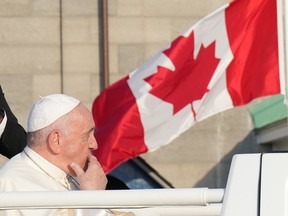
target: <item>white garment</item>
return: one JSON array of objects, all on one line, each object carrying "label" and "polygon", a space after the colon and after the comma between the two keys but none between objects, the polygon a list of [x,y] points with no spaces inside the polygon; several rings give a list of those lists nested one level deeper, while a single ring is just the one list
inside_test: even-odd
[{"label": "white garment", "polygon": [[3,117],[2,122],[0,124],[0,137],[1,137],[5,129],[7,122],[7,116],[4,110],[5,117],[4,115],[4,119]]},{"label": "white garment", "polygon": [[[0,168],[0,192],[11,191],[66,191],[71,189],[73,190],[77,189],[72,184],[68,183],[67,178],[66,179],[67,174],[62,170],[49,162],[42,157],[27,146],[24,151],[18,154],[12,158],[7,162]],[[0,216],[49,216],[47,215],[56,216],[64,215],[67,216],[72,216],[76,215],[76,209],[46,209],[32,210],[22,209],[20,210],[0,210]],[[95,212],[94,216],[99,215],[104,216],[103,212],[107,212],[104,210],[100,210],[99,213]]]}]

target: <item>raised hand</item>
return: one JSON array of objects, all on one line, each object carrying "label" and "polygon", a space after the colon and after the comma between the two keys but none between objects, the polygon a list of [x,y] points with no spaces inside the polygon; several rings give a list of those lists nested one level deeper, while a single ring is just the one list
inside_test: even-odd
[{"label": "raised hand", "polygon": [[106,188],[107,180],[106,175],[103,170],[99,162],[98,162],[96,157],[92,155],[89,156],[89,161],[87,169],[85,171],[81,168],[79,164],[75,163],[74,162],[70,163],[70,166],[74,171],[76,175],[80,185],[80,189],[83,190],[103,190]]}]

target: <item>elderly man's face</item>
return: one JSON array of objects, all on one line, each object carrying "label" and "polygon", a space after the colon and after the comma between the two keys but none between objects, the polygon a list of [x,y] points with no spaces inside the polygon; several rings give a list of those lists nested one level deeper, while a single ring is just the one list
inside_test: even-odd
[{"label": "elderly man's face", "polygon": [[94,151],[98,146],[94,136],[94,130],[95,128],[93,118],[91,112],[87,108],[81,105],[74,110],[71,114],[75,120],[73,123],[68,126],[68,134],[64,137],[65,143],[64,148],[62,152],[63,159],[67,165],[68,171],[69,169],[70,174],[74,175],[73,171],[69,168],[68,164],[72,162],[78,163],[84,170],[87,164],[87,160],[93,149]]}]

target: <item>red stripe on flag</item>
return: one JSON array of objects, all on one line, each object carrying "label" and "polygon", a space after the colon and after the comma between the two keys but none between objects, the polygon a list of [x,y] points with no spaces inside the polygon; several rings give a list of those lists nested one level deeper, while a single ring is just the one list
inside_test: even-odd
[{"label": "red stripe on flag", "polygon": [[226,25],[231,49],[235,57],[227,69],[227,87],[233,101],[234,106],[246,104],[255,98],[280,93],[280,81],[279,76],[278,53],[277,24],[276,0],[239,0],[231,3],[230,7],[226,11]]},{"label": "red stripe on flag", "polygon": [[140,153],[148,152],[143,140],[143,130],[136,102],[134,97],[127,83],[128,77],[125,77],[102,92],[95,100],[92,107],[92,111],[96,129],[95,137],[98,144],[98,148],[94,153],[106,173],[115,167],[129,159],[136,156]]}]

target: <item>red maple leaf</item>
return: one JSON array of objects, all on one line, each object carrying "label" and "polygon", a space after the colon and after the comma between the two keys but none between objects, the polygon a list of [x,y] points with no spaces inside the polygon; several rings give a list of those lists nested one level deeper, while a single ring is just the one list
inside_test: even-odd
[{"label": "red maple leaf", "polygon": [[207,86],[220,60],[215,57],[215,41],[205,48],[202,44],[199,53],[196,59],[193,58],[194,46],[194,34],[192,31],[188,38],[181,36],[172,42],[171,47],[163,52],[174,64],[175,68],[175,72],[158,65],[158,72],[145,79],[152,87],[150,93],[159,98],[174,105],[173,115],[176,113],[188,104],[191,104],[193,101],[201,99],[208,90]]}]

